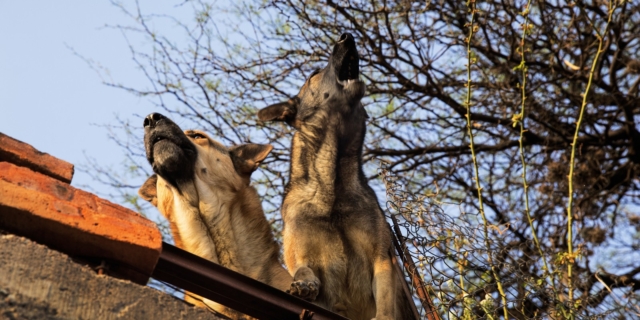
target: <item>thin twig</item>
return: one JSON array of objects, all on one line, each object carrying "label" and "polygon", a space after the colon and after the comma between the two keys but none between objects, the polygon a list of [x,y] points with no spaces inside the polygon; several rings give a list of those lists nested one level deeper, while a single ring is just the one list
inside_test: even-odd
[{"label": "thin twig", "polygon": [[[623,303],[619,300],[611,289],[599,276],[597,272],[595,272],[594,275],[597,280],[604,286],[611,295],[616,302],[617,303],[621,305],[623,305]],[[636,316],[640,316],[640,306],[635,305],[632,307],[635,307],[638,311],[639,312],[634,312]]]},{"label": "thin twig", "polygon": [[545,276],[553,289],[554,280],[552,270],[548,265],[546,256],[543,252],[537,235],[537,231],[533,223],[530,211],[530,206],[528,192],[529,186],[527,180],[527,166],[524,147],[525,121],[526,118],[525,113],[526,91],[527,71],[525,55],[526,51],[525,46],[525,41],[529,26],[529,16],[531,5],[531,0],[528,1],[522,13],[525,20],[522,26],[523,30],[520,45],[521,61],[516,70],[520,69],[522,73],[521,96],[521,110],[519,114],[515,115],[513,119],[514,125],[519,124],[520,131],[519,142],[519,149],[522,166],[522,173],[523,195],[525,203],[525,211],[534,241],[537,250],[543,262]]},{"label": "thin twig", "polygon": [[471,67],[475,59],[472,57],[471,44],[474,32],[474,19],[477,12],[475,0],[468,0],[467,5],[471,14],[469,25],[469,35],[467,39],[467,94],[465,103],[466,107],[466,112],[467,128],[470,141],[470,146],[475,178],[475,183],[478,195],[479,210],[483,220],[484,233],[485,243],[487,251],[488,261],[491,266],[493,277],[496,282],[499,293],[501,297],[503,310],[505,319],[509,319],[508,315],[507,302],[502,283],[492,257],[488,233],[488,223],[484,210],[482,194],[482,188],[480,184],[479,169],[476,157],[474,145],[474,138],[472,130],[471,115]]},{"label": "thin twig", "polygon": [[[567,244],[568,250],[567,265],[568,287],[569,292],[568,297],[571,303],[573,300],[573,293],[572,268],[574,260],[573,243],[573,215],[572,211],[573,199],[573,182],[575,158],[576,146],[580,129],[583,119],[584,111],[586,110],[587,100],[595,71],[600,54],[603,51],[604,39],[608,31],[609,25],[611,21],[613,13],[617,5],[616,0],[609,2],[609,6],[608,19],[603,33],[602,34],[595,29],[598,42],[598,49],[592,62],[592,65],[590,69],[588,82],[584,93],[581,107],[571,147],[570,166],[570,171],[568,177],[568,190],[567,217]],[[570,316],[573,318],[573,311]]]}]

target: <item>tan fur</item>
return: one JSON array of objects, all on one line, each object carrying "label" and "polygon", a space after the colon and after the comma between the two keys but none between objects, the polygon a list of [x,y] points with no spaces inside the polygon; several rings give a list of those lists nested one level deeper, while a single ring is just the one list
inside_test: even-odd
[{"label": "tan fur", "polygon": [[[345,33],[336,45],[327,66],[313,75],[305,82],[297,96],[288,101],[263,108],[257,115],[264,121],[285,121],[297,130],[292,139],[290,177],[281,209],[284,223],[283,238],[285,264],[294,277],[290,292],[351,319],[415,319],[411,298],[404,295],[401,279],[393,262],[392,235],[374,192],[367,183],[362,168],[362,152],[367,114],[360,101],[364,93],[364,84],[357,80],[357,53],[353,38]],[[338,74],[343,73],[348,63],[351,78],[338,79]]]},{"label": "tan fur", "polygon": [[[158,175],[155,185],[157,196],[155,202],[158,209],[169,222],[176,245],[185,250],[282,290],[289,289],[292,278],[278,261],[279,249],[272,236],[270,226],[264,215],[259,197],[255,189],[249,185],[249,175],[238,172],[230,155],[234,150],[229,150],[200,131],[189,130],[184,132],[196,146],[197,154],[193,179],[175,186]],[[233,318],[244,318],[240,314],[208,300],[204,300],[205,304],[215,310]],[[270,145],[258,161],[244,163],[253,171],[271,149]],[[199,305],[198,296],[188,293],[185,299]],[[149,199],[149,190],[143,190],[144,186],[139,193]]]}]

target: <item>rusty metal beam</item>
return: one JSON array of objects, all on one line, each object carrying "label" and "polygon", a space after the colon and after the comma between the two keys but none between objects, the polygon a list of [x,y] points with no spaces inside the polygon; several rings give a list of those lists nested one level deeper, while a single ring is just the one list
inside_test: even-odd
[{"label": "rusty metal beam", "polygon": [[315,320],[328,319],[347,319],[304,300],[298,298],[265,284],[192,254],[169,244],[163,242],[162,251],[152,277],[224,305],[258,319],[311,319]]}]

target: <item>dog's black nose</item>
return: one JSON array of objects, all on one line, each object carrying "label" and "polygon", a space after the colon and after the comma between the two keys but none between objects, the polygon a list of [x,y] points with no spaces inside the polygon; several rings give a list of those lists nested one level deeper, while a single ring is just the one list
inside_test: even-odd
[{"label": "dog's black nose", "polygon": [[349,39],[353,40],[353,36],[349,33],[345,33],[341,35],[338,41],[338,42],[342,42],[347,40]]},{"label": "dog's black nose", "polygon": [[149,127],[147,126],[154,127],[157,123],[157,122],[165,118],[164,116],[158,113],[150,113],[144,120],[143,128],[144,127]]}]

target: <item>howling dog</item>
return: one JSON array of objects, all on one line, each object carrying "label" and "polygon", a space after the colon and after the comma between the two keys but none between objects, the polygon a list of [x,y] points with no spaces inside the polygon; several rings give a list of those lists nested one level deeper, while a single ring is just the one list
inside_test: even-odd
[{"label": "howling dog", "polygon": [[359,59],[354,39],[350,34],[343,34],[334,48],[327,66],[313,73],[306,81],[297,95],[287,101],[269,106],[257,112],[261,121],[284,121],[296,129],[291,146],[290,178],[286,188],[281,210],[284,223],[283,237],[285,264],[294,278],[289,290],[293,294],[352,319],[412,319],[416,317],[402,288],[401,278],[394,265],[391,232],[373,190],[368,184],[362,169],[362,156],[367,114],[360,101],[365,92],[365,84],[359,80]]},{"label": "howling dog", "polygon": [[[211,261],[284,291],[290,288],[292,278],[279,262],[279,247],[273,237],[270,226],[264,215],[258,194],[250,184],[250,175],[272,150],[272,145],[246,144],[227,148],[200,131],[192,130],[183,131],[173,122],[159,113],[152,113],[144,119],[146,156],[155,173],[140,187],[139,195],[156,206],[168,221],[176,246]],[[199,300],[216,311],[234,318],[244,318],[241,314],[219,304],[188,293],[185,300],[200,306]]]}]

